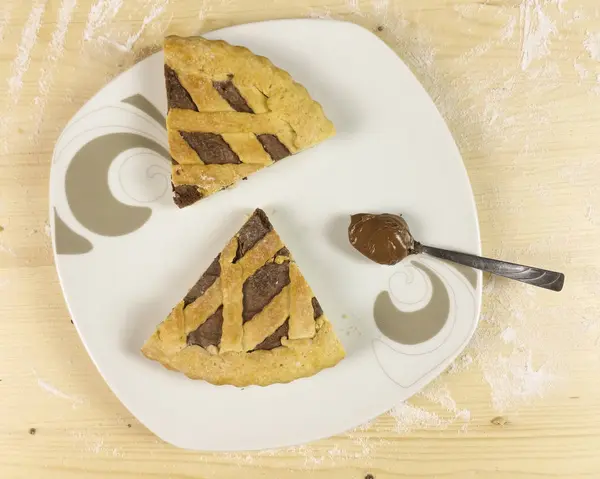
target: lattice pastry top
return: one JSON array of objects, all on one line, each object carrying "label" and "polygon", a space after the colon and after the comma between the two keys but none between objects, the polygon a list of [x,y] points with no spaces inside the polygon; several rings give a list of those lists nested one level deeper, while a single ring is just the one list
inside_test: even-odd
[{"label": "lattice pastry top", "polygon": [[184,207],[246,178],[252,173],[285,157],[315,145],[335,134],[334,126],[324,115],[321,105],[312,99],[306,89],[294,81],[288,73],[274,66],[268,59],[254,54],[246,48],[231,45],[223,41],[210,41],[200,37],[183,38],[172,36],[166,38],[164,47],[165,59],[165,74],[168,103],[167,129],[171,154],[173,159],[172,178],[175,202],[179,207]]},{"label": "lattice pastry top", "polygon": [[324,368],[333,366],[343,358],[344,351],[313,293],[292,257],[262,210],[257,209],[176,307],[142,348],[144,354],[169,368],[180,371],[193,378],[203,379],[215,384],[230,384],[240,386],[252,384],[264,385],[289,381],[314,374]]}]

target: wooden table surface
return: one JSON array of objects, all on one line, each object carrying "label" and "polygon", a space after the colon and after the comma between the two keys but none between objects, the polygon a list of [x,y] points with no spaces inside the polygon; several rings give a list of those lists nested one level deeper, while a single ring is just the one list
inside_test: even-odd
[{"label": "wooden table surface", "polygon": [[[0,478],[141,478],[279,478],[324,477],[336,479],[441,477],[450,478],[600,477],[599,303],[594,296],[600,281],[600,189],[600,15],[597,0],[352,0],[331,2],[292,0],[3,0],[0,5],[0,408]],[[107,81],[159,47],[165,33],[190,34],[246,22],[289,17],[333,18],[356,22],[376,32],[407,63],[435,101],[460,146],[476,197],[484,253],[566,272],[567,282],[560,295],[486,277],[482,323],[471,345],[452,368],[418,396],[362,428],[302,447],[256,453],[204,454],[175,449],[152,435],[119,403],[93,366],[70,320],[56,276],[48,230],[48,179],[53,143],[68,120]]]}]

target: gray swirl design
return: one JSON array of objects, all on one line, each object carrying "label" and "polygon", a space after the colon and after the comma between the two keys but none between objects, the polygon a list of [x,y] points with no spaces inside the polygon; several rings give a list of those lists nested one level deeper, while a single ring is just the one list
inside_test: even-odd
[{"label": "gray swirl design", "polygon": [[149,220],[152,213],[150,208],[123,204],[113,196],[108,183],[108,173],[111,165],[118,155],[133,148],[144,148],[153,151],[169,162],[170,158],[168,151],[155,141],[139,134],[122,132],[108,134],[95,138],[83,146],[74,156],[68,167],[65,179],[65,187],[68,204],[76,220],[87,229],[102,236],[120,236],[128,234],[138,229]]},{"label": "gray swirl design", "polygon": [[[377,297],[374,308],[375,320],[382,335],[372,340],[372,349],[379,367],[389,380],[403,388],[412,387],[434,372],[458,354],[466,345],[474,329],[478,313],[476,289],[478,275],[474,275],[441,261],[445,266],[439,269],[430,263],[425,267],[424,263],[413,260],[411,264],[426,274],[430,282],[431,294],[426,304],[420,310],[408,312],[398,310],[390,300],[390,296],[382,293]],[[432,340],[431,347],[424,349],[423,344]],[[460,296],[460,321],[457,315]],[[403,297],[400,304],[408,304]]]},{"label": "gray swirl design", "polygon": [[62,219],[55,208],[53,208],[54,214],[54,237],[56,252],[57,254],[74,255],[87,253],[93,249],[92,243],[88,240],[72,230]]},{"label": "gray swirl design", "polygon": [[145,177],[149,180],[154,180],[158,177],[162,179],[162,188],[160,192],[156,193],[151,198],[145,198],[131,193],[127,185],[127,180],[131,180],[131,174],[124,170],[127,165],[134,160],[138,159],[141,153],[136,153],[124,159],[119,171],[119,181],[121,189],[126,196],[139,203],[151,203],[164,196],[169,191],[171,191],[171,174],[170,169],[166,163],[162,162],[162,165],[158,165],[152,164],[145,167]]},{"label": "gray swirl design", "polygon": [[122,102],[130,105],[138,109],[143,112],[147,115],[155,120],[161,126],[166,129],[166,118],[147,98],[140,94],[137,94],[124,99],[123,98]]},{"label": "gray swirl design", "polygon": [[397,309],[392,302],[389,292],[383,291],[378,295],[374,304],[373,314],[377,327],[386,337],[400,344],[413,345],[422,343],[436,336],[442,329],[448,320],[450,309],[450,300],[447,290],[439,276],[423,264],[413,261],[413,265],[425,273],[429,278],[432,288],[432,294],[429,303],[422,309],[412,312],[404,312]]}]

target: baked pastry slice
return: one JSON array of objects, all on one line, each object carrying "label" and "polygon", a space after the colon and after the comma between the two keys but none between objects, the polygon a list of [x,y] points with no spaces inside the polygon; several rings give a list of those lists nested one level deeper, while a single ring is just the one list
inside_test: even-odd
[{"label": "baked pastry slice", "polygon": [[171,154],[173,159],[172,176],[175,203],[181,207],[187,206],[205,197],[230,186],[253,173],[290,155],[315,145],[335,134],[334,126],[326,117],[319,103],[313,100],[305,88],[294,81],[288,73],[274,66],[268,59],[254,54],[246,48],[231,45],[223,41],[212,41],[199,37],[186,38],[171,36],[166,38],[164,46],[166,87],[168,103],[167,129]]},{"label": "baked pastry slice", "polygon": [[163,364],[167,368],[179,371],[194,379],[202,379],[214,384],[226,384],[240,386],[282,383],[313,375],[324,368],[335,366],[344,356],[343,348],[313,293],[290,254],[263,211],[258,208],[225,247],[183,299],[176,306],[142,348],[143,355]]}]

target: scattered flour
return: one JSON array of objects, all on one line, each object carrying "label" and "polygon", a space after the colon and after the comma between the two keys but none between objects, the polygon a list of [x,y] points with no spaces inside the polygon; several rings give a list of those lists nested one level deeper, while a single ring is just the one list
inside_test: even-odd
[{"label": "scattered flour", "polygon": [[595,33],[588,33],[587,37],[583,44],[589,55],[593,60],[600,61],[600,32]]},{"label": "scattered flour", "polygon": [[511,327],[507,327],[501,334],[501,336],[502,340],[506,343],[514,343],[516,339],[517,335],[517,333],[515,329]]},{"label": "scattered flour", "polygon": [[164,13],[165,8],[168,6],[169,0],[162,0],[162,1],[153,6],[151,10],[144,18],[140,27],[138,31],[131,35],[129,37],[126,41],[124,46],[126,51],[130,51],[134,45],[141,36],[145,29],[149,25],[157,18]]},{"label": "scattered flour", "polygon": [[43,121],[48,97],[57,65],[64,52],[64,46],[65,40],[72,16],[77,0],[63,0],[59,9],[56,28],[52,35],[50,44],[41,71],[40,78],[38,84],[38,94],[34,100],[35,108],[33,114],[33,119],[34,125],[32,131],[32,137],[37,138]]},{"label": "scattered flour", "polygon": [[15,105],[19,102],[22,85],[22,80],[29,67],[31,58],[31,53],[36,43],[41,22],[46,6],[47,0],[37,0],[32,8],[22,32],[20,44],[19,44],[16,58],[13,62],[11,70],[11,76],[8,80],[9,89],[8,95],[12,100]]},{"label": "scattered flour", "polygon": [[8,254],[11,256],[16,257],[16,254],[12,248],[8,246],[1,242],[0,243],[0,252],[3,252]]},{"label": "scattered flour", "polygon": [[[31,10],[21,34],[21,38],[17,48],[17,53],[11,66],[10,75],[8,79],[8,95],[6,95],[7,102],[0,120],[0,153],[4,154],[8,153],[8,144],[9,130],[11,126],[12,118],[11,114],[12,106],[18,104],[23,86],[23,78],[29,67],[31,59],[31,53],[37,41],[39,29],[46,5],[47,0],[36,0]],[[10,20],[10,5],[4,5],[0,22],[0,42],[4,35],[5,28]]]},{"label": "scattered flour", "polygon": [[[76,442],[83,445],[83,451],[88,453],[99,454],[105,450],[104,446],[105,440],[103,437],[96,434],[86,434],[80,431],[76,432],[71,432],[71,435]],[[106,451],[111,454],[110,455],[114,456],[119,454],[119,450],[114,448]]]},{"label": "scattered flour", "polygon": [[11,10],[12,4],[5,4],[1,7],[0,14],[0,43],[4,38],[6,29],[10,22],[11,16]]},{"label": "scattered flour", "polygon": [[377,17],[382,17],[383,21],[385,22],[387,15],[389,7],[390,0],[373,0],[372,3],[374,15]]},{"label": "scattered flour", "polygon": [[514,16],[510,17],[509,21],[502,31],[500,36],[500,40],[503,42],[510,40],[513,38],[515,32],[517,20],[517,16]]},{"label": "scattered flour", "polygon": [[322,19],[332,19],[334,18],[330,9],[326,7],[321,7],[323,8],[309,10],[308,16],[309,18]]},{"label": "scattered flour", "polygon": [[542,397],[552,386],[556,379],[545,364],[535,369],[532,363],[533,354],[531,350],[514,352],[507,356],[500,354],[496,355],[493,360],[482,365],[484,376],[489,385],[492,392],[492,405],[497,412],[504,412],[523,404],[528,404],[533,400]]},{"label": "scattered flour", "polygon": [[97,0],[90,10],[83,35],[84,42],[93,40],[98,29],[104,26],[112,20],[117,15],[123,4],[123,0]]},{"label": "scattered flour", "polygon": [[82,401],[80,398],[68,395],[55,387],[49,383],[46,382],[39,378],[38,377],[37,382],[39,387],[54,396],[70,401],[74,407],[82,403]]},{"label": "scattered flour", "polygon": [[444,420],[438,415],[419,407],[413,406],[406,402],[396,405],[390,412],[391,416],[396,419],[396,432],[403,434],[409,433],[415,430],[426,429],[442,429],[446,427],[450,424],[448,421]]},{"label": "scattered flour", "polygon": [[143,19],[141,25],[137,31],[129,35],[127,39],[123,42],[112,39],[104,35],[99,36],[98,40],[111,45],[124,52],[131,52],[133,47],[142,35],[148,26],[152,24],[155,20],[163,14],[170,0],[160,0],[154,5],[153,5],[150,11]]},{"label": "scattered flour", "polygon": [[470,369],[474,361],[471,354],[465,353],[458,357],[451,365],[448,370],[448,374],[456,374],[461,373]]},{"label": "scattered flour", "polygon": [[212,6],[213,6],[212,2],[202,2],[202,3],[199,8],[198,13],[198,20],[200,21],[200,25],[202,25],[206,19],[210,14],[212,10]]},{"label": "scattered flour", "polygon": [[588,78],[589,74],[588,70],[585,67],[585,66],[580,63],[576,60],[574,60],[573,65],[574,68],[578,75],[581,81],[587,78]]},{"label": "scattered flour", "polygon": [[534,60],[542,58],[549,55],[550,36],[557,34],[557,29],[555,24],[545,12],[543,8],[543,4],[542,0],[523,0],[520,6],[521,49],[521,69],[526,70]]},{"label": "scattered flour", "polygon": [[360,4],[359,0],[347,0],[347,5],[350,11],[356,14],[360,14]]}]

